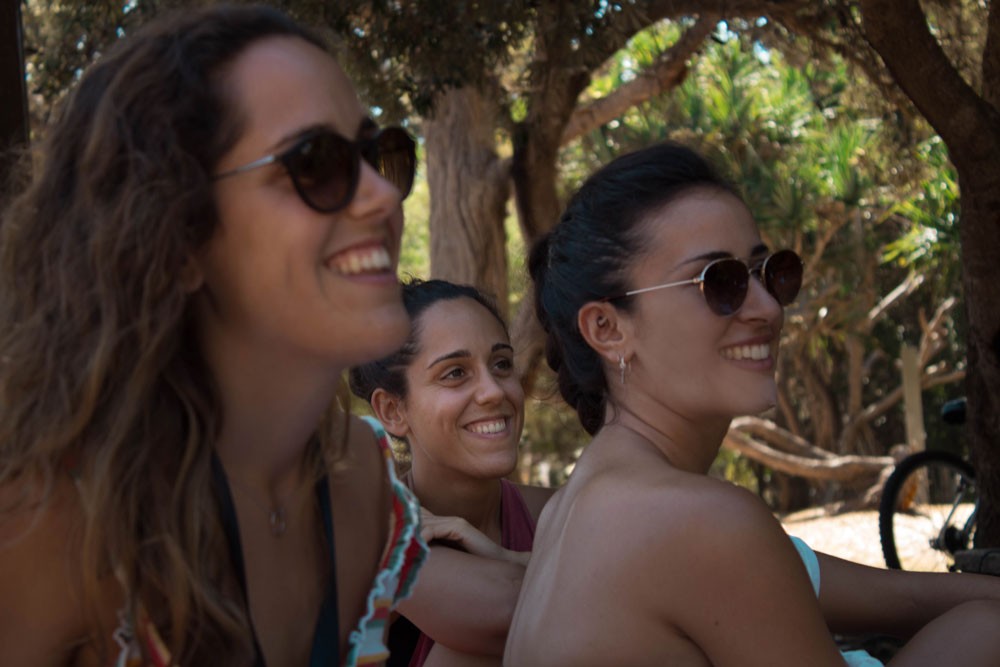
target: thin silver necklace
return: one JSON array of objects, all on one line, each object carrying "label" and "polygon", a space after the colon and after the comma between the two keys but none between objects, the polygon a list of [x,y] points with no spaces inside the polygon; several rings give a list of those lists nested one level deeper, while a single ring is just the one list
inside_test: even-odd
[{"label": "thin silver necklace", "polygon": [[250,490],[243,486],[243,484],[234,478],[230,478],[230,482],[248,499],[268,516],[270,531],[273,537],[278,538],[285,534],[287,527],[287,512],[283,504],[276,504],[269,507],[261,503]]}]

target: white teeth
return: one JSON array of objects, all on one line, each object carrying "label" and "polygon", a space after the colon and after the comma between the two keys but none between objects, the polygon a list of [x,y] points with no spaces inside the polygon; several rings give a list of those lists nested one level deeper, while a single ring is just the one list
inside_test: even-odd
[{"label": "white teeth", "polygon": [[762,360],[770,357],[770,346],[766,344],[758,345],[747,345],[724,348],[721,352],[723,358],[731,360]]},{"label": "white teeth", "polygon": [[480,422],[469,426],[469,430],[478,434],[488,435],[502,432],[506,430],[506,419],[500,419],[495,421],[485,422]]},{"label": "white teeth", "polygon": [[335,261],[336,268],[341,274],[352,275],[361,273],[388,270],[392,268],[391,258],[387,250],[383,246],[360,251],[354,251],[338,257]]}]

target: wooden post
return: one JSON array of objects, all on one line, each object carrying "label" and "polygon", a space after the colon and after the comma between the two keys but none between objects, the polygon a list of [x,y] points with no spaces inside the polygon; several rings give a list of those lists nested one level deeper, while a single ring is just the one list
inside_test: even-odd
[{"label": "wooden post", "polygon": [[14,160],[14,152],[10,150],[27,143],[29,135],[29,127],[24,64],[20,0],[2,0],[0,4],[0,207],[3,203],[2,198]]},{"label": "wooden post", "polygon": [[[917,348],[905,344],[901,353],[902,376],[907,444],[913,454],[924,450],[926,437],[922,407],[921,374]],[[922,470],[912,479],[916,486],[912,491],[905,493],[903,497],[911,497],[913,503],[923,504],[929,501],[928,481],[925,474]]]},{"label": "wooden post", "polygon": [[919,365],[918,350],[912,346],[904,345],[901,355],[903,388],[907,444],[913,452],[925,450],[925,433],[922,402],[921,374]]}]

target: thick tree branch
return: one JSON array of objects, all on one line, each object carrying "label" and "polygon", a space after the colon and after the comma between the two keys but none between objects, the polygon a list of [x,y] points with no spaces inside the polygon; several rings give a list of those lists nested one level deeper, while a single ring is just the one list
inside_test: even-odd
[{"label": "thick tree branch", "polygon": [[718,20],[718,16],[703,16],[679,38],[676,43],[657,57],[655,61],[633,80],[617,87],[613,92],[602,98],[576,108],[562,134],[561,144],[565,145],[577,138],[622,115],[633,107],[658,96],[682,83],[686,77],[688,59],[700,50],[706,37],[712,32]]},{"label": "thick tree branch", "polygon": [[794,455],[782,452],[739,431],[730,430],[725,437],[723,446],[736,451],[751,459],[764,464],[773,469],[790,474],[815,479],[843,481],[852,481],[862,476],[877,476],[885,467],[893,465],[895,461],[892,457],[836,456],[823,459],[817,459]]},{"label": "thick tree branch", "polygon": [[918,0],[861,0],[860,4],[866,37],[881,57],[899,85],[948,145],[950,154],[961,172],[965,165],[978,163],[996,154],[999,133],[984,137],[981,128],[986,124],[993,127],[1000,126],[1000,113],[981,99],[954,68],[928,27],[925,15]]},{"label": "thick tree branch", "polygon": [[831,452],[814,446],[804,439],[777,425],[773,421],[752,416],[745,416],[734,419],[730,426],[730,430],[736,430],[767,441],[772,445],[787,453],[808,458],[821,459],[827,459],[835,456]]}]

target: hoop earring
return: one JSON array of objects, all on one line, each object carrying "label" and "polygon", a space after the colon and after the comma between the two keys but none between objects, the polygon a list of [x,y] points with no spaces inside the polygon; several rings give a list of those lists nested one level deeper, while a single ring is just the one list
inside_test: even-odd
[{"label": "hoop earring", "polygon": [[622,386],[625,386],[626,382],[626,372],[628,365],[625,360],[623,355],[619,355],[619,364],[620,378]]}]

